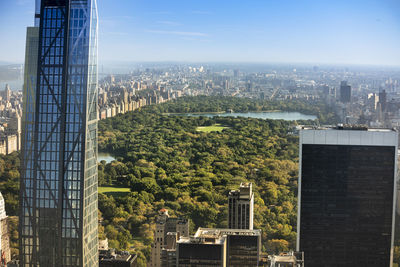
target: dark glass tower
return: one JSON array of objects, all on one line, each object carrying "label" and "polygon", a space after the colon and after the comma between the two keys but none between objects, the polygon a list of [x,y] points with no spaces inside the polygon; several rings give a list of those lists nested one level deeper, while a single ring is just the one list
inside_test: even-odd
[{"label": "dark glass tower", "polygon": [[305,264],[310,267],[324,266],[329,267],[378,266],[387,267],[392,266],[393,243],[395,222],[394,221],[396,192],[396,179],[398,136],[396,131],[389,130],[355,130],[320,129],[316,130],[303,130],[300,135],[300,170],[297,250],[304,251]]},{"label": "dark glass tower", "polygon": [[28,27],[27,36],[24,93],[23,139],[20,202],[20,266],[98,266],[97,197],[97,9],[96,0],[43,0],[36,3],[35,27]]},{"label": "dark glass tower", "polygon": [[342,81],[340,87],[340,99],[342,103],[350,103],[351,101],[351,86],[347,84],[347,82],[346,81]]}]

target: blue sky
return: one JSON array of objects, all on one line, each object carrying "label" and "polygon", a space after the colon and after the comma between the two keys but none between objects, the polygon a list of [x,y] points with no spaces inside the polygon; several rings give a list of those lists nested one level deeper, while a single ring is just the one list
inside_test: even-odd
[{"label": "blue sky", "polygon": [[[400,0],[394,0],[215,0],[98,0],[99,12],[99,54],[100,64],[110,61],[179,61],[224,62],[258,62],[358,64],[385,65],[400,65]],[[24,62],[26,26],[33,25],[34,0],[0,0],[0,61]]]}]

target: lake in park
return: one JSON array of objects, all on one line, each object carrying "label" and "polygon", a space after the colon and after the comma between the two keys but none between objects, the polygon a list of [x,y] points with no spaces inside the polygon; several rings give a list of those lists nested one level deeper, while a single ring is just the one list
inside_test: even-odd
[{"label": "lake in park", "polygon": [[109,163],[113,161],[114,160],[116,159],[111,155],[112,154],[101,152],[99,152],[98,155],[98,162],[101,162],[103,160],[107,162],[105,163]]},{"label": "lake in park", "polygon": [[[199,116],[212,117],[216,116],[227,117],[244,117],[262,119],[268,119],[285,120],[289,121],[300,120],[315,120],[318,118],[313,115],[307,115],[297,112],[256,112],[238,113],[232,112],[234,113],[198,113],[176,114],[169,114],[172,115],[176,115]],[[105,160],[107,164],[116,159],[110,153],[98,152],[98,162]]]},{"label": "lake in park", "polygon": [[216,116],[227,117],[244,117],[262,119],[268,119],[285,120],[289,121],[300,120],[316,120],[317,118],[316,116],[312,115],[307,115],[297,112],[256,112],[238,113],[232,112],[234,113],[188,113],[184,115],[191,116],[199,116],[212,117]]}]

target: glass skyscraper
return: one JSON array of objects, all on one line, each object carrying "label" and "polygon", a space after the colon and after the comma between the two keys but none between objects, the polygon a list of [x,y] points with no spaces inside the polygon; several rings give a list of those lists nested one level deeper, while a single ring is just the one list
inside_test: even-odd
[{"label": "glass skyscraper", "polygon": [[28,27],[26,48],[24,90],[23,140],[21,171],[19,243],[21,266],[98,266],[97,197],[97,7],[96,0],[43,0],[36,3],[35,27]]},{"label": "glass skyscraper", "polygon": [[304,258],[306,266],[312,267],[323,266],[329,267],[378,266],[387,267],[392,266],[395,218],[396,183],[398,143],[398,134],[394,130],[378,129],[355,130],[351,129],[328,129],[303,129],[300,134],[300,169],[299,194],[297,250],[304,251]]}]

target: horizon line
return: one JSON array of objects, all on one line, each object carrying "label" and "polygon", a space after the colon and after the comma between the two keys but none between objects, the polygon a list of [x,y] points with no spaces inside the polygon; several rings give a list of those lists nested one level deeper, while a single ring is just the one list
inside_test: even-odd
[{"label": "horizon line", "polygon": [[[337,66],[344,67],[348,66],[359,67],[379,67],[400,68],[400,64],[396,65],[392,64],[386,64],[364,63],[337,63],[315,62],[306,62],[270,61],[218,61],[186,60],[137,60],[112,60],[108,59],[99,61],[97,65],[100,66],[111,64],[116,64],[120,63],[125,64],[174,64],[213,64],[242,65],[246,64],[251,65],[275,65],[298,66],[305,66],[309,65],[316,66]],[[25,64],[22,62],[0,61],[0,66],[23,65]]]}]

